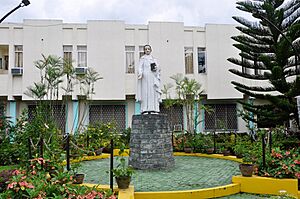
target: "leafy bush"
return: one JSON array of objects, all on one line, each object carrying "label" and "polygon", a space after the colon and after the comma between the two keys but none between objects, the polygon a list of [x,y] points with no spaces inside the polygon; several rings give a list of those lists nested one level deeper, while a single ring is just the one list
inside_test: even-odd
[{"label": "leafy bush", "polygon": [[109,192],[100,191],[95,188],[97,187],[91,188],[71,185],[73,179],[71,174],[67,172],[63,172],[59,171],[55,176],[50,177],[43,169],[43,164],[45,164],[48,162],[41,158],[37,158],[31,161],[30,170],[14,170],[13,175],[8,182],[6,190],[0,194],[0,198],[34,198],[38,199],[47,198],[58,198],[56,199],[71,198],[69,199],[76,198],[115,199],[116,197],[113,193]]},{"label": "leafy bush", "polygon": [[280,148],[277,148],[273,149],[271,154],[267,154],[266,159],[266,167],[263,167],[262,162],[262,160],[258,161],[259,167],[258,174],[264,176],[269,176],[277,178],[295,178],[300,179],[300,149],[282,150]]}]

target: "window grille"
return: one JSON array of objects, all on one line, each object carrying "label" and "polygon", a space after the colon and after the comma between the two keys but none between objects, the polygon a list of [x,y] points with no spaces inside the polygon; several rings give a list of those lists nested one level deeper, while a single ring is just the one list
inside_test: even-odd
[{"label": "window grille", "polygon": [[102,123],[115,122],[117,126],[117,128],[121,130],[126,128],[126,116],[125,105],[91,105],[89,109],[89,120],[91,124],[96,123]]},{"label": "window grille", "polygon": [[[48,111],[45,107],[45,111],[43,113],[47,114],[48,116],[48,118],[52,118],[53,119],[56,126],[58,128],[63,132],[65,132],[66,116],[65,110],[65,106],[63,105],[53,105],[52,108],[53,112],[52,113],[46,112]],[[36,105],[28,105],[28,121],[31,122],[32,122],[35,116],[36,112]]]},{"label": "window grille", "polygon": [[87,46],[77,46],[78,58],[78,67],[87,67]]},{"label": "window grille", "polygon": [[[161,104],[160,107],[160,113],[162,114],[166,114],[168,119],[168,122],[171,128],[174,128],[176,125],[180,125],[183,126],[183,107],[178,105],[175,105],[169,108],[165,108],[164,105]],[[173,130],[175,129],[171,129]]]},{"label": "window grille", "polygon": [[208,105],[212,111],[208,113],[209,112],[205,112],[205,130],[225,129],[226,130],[237,130],[237,113],[236,104],[210,104]]},{"label": "window grille", "polygon": [[186,74],[193,74],[193,48],[191,47],[186,47],[184,48],[185,64],[185,70]]},{"label": "window grille", "polygon": [[19,67],[19,68],[23,67],[23,46],[21,45],[15,45],[15,67]]},{"label": "window grille", "polygon": [[134,60],[135,47],[133,46],[125,46],[125,50],[126,62],[126,73],[131,73],[131,74],[135,73],[135,58]]},{"label": "window grille", "polygon": [[206,62],[205,58],[206,60],[205,53],[205,48],[198,48],[198,73],[206,73]]}]

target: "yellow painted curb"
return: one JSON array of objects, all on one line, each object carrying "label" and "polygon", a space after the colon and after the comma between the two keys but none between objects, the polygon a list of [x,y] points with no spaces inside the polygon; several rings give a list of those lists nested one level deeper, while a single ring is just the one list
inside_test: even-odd
[{"label": "yellow painted curb", "polygon": [[118,199],[134,199],[134,188],[135,187],[131,186],[127,189],[120,189],[118,193]]},{"label": "yellow painted curb", "polygon": [[241,185],[241,192],[260,194],[264,194],[279,195],[280,191],[284,190],[288,193],[286,194],[292,195],[296,197],[298,197],[298,183],[297,179],[279,179],[268,177],[263,177],[255,176],[249,177],[237,176],[233,176],[232,181],[234,183],[240,183]]},{"label": "yellow painted curb", "polygon": [[[105,159],[110,157],[110,154],[103,154],[105,153],[102,154],[98,156],[84,156],[77,159],[73,159],[69,161],[72,163],[78,163],[83,161],[87,161],[101,159]],[[62,163],[63,167],[64,166],[66,165],[66,161],[65,159]]]},{"label": "yellow painted curb", "polygon": [[243,162],[242,159],[236,158],[236,156],[226,156],[219,154],[209,154],[195,153],[191,153],[177,152],[172,153],[176,156],[192,156],[201,157],[212,158],[228,160],[237,162],[241,163]]},{"label": "yellow painted curb", "polygon": [[[82,183],[84,184],[80,184],[80,186],[84,186],[92,188],[96,187],[94,188],[104,190],[109,190],[110,188],[110,186],[108,185],[102,185],[94,184],[86,183]],[[114,186],[114,190],[117,191],[119,191],[117,186]]]},{"label": "yellow painted curb", "polygon": [[240,185],[238,184],[229,184],[231,185],[220,186],[211,188],[194,190],[174,191],[153,192],[135,192],[134,194],[134,198],[137,199],[193,199],[208,198],[212,198],[226,196],[236,194],[240,192]]},{"label": "yellow painted curb", "polygon": [[125,149],[123,153],[120,155],[119,154],[120,149],[114,149],[113,154],[115,156],[129,156],[129,151],[130,153],[129,149]]}]

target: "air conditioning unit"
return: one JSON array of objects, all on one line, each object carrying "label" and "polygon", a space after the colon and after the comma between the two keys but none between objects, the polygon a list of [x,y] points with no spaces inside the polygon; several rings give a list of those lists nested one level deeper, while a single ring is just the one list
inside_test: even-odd
[{"label": "air conditioning unit", "polygon": [[87,72],[87,67],[76,67],[75,70],[76,75],[85,75]]},{"label": "air conditioning unit", "polygon": [[23,68],[19,67],[13,67],[15,68],[11,68],[11,71],[12,75],[17,76],[18,75],[19,76],[23,74]]},{"label": "air conditioning unit", "polygon": [[182,132],[182,125],[181,124],[177,124],[175,125],[174,126],[173,131],[176,132]]}]

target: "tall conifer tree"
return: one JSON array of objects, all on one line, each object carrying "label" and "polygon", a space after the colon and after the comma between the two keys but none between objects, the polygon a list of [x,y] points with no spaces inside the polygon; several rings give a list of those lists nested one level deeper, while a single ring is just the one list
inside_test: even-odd
[{"label": "tall conifer tree", "polygon": [[254,21],[249,21],[244,18],[235,16],[232,18],[242,25],[237,27],[241,34],[237,36],[233,36],[232,39],[237,42],[233,45],[240,50],[240,59],[232,58],[227,59],[232,63],[240,66],[240,70],[230,69],[230,72],[243,78],[249,79],[248,83],[244,84],[240,82],[231,81],[237,90],[245,94],[245,96],[252,97],[265,103],[259,105],[255,103],[246,102],[242,102],[245,111],[243,113],[244,119],[252,121],[263,127],[270,127],[278,125],[287,124],[289,120],[293,120],[299,124],[296,101],[295,97],[300,95],[300,17],[300,0],[253,0],[249,1],[241,1],[237,2],[237,9],[252,14]]}]

